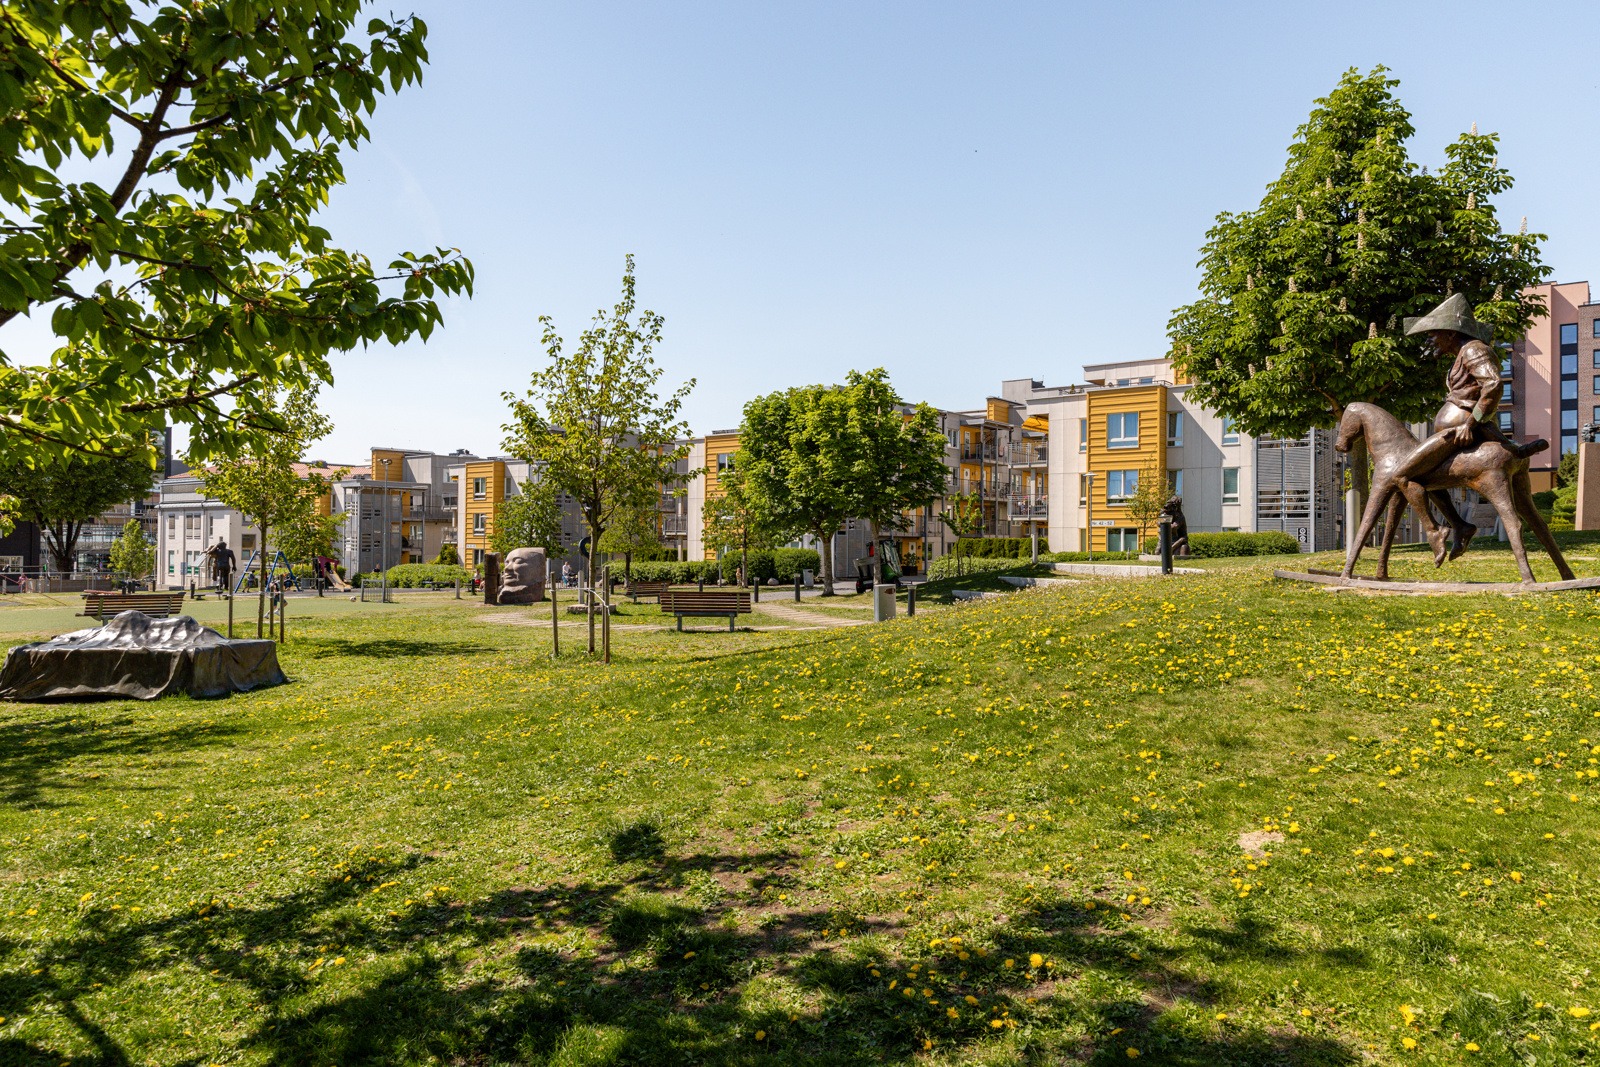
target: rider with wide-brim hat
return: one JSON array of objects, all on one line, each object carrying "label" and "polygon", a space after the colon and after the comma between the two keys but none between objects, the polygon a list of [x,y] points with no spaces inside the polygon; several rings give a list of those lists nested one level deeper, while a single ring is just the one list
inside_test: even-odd
[{"label": "rider with wide-brim hat", "polygon": [[[1486,440],[1495,441],[1519,457],[1527,457],[1550,447],[1543,438],[1520,445],[1500,431],[1495,419],[1502,392],[1500,363],[1491,345],[1493,328],[1476,320],[1464,295],[1456,292],[1423,317],[1406,317],[1403,330],[1407,336],[1426,335],[1437,353],[1455,357],[1446,377],[1447,399],[1433,420],[1435,430],[1397,470],[1398,476],[1418,480],[1454,455]],[[1462,554],[1477,528],[1464,521],[1455,528],[1455,545],[1449,556],[1453,559]]]}]

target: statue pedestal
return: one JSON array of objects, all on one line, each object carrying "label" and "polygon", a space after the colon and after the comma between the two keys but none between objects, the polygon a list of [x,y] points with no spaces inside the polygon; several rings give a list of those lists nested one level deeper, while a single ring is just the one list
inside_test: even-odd
[{"label": "statue pedestal", "polygon": [[1578,486],[1576,504],[1575,529],[1582,531],[1591,530],[1600,530],[1600,443],[1583,442],[1578,445]]}]

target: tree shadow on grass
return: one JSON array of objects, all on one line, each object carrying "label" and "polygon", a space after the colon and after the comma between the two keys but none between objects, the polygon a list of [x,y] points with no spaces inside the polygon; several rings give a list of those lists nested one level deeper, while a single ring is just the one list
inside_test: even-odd
[{"label": "tree shadow on grass", "polygon": [[[383,903],[372,887],[409,881],[431,861],[416,854],[397,864],[368,863],[256,905],[199,904],[171,917],[133,922],[101,910],[86,913],[74,934],[43,944],[0,943],[0,1015],[24,1016],[50,1010],[73,1026],[95,1055],[73,1063],[120,1064],[147,1059],[151,1050],[118,1045],[119,1028],[93,1019],[79,1004],[102,987],[128,987],[176,966],[193,966],[237,986],[255,1009],[231,1048],[196,1051],[195,1062],[234,1054],[275,1065],[436,1062],[554,1064],[912,1064],[929,1048],[954,1059],[976,1058],[1001,1043],[1033,1062],[1126,1063],[1129,1046],[1154,1063],[1349,1065],[1357,1059],[1332,1039],[1288,1031],[1230,1032],[1201,1020],[1216,988],[1186,972],[1180,958],[1104,910],[1042,900],[962,936],[910,942],[890,922],[792,902],[775,891],[800,860],[791,853],[635,857],[611,880],[501,889],[470,900],[432,899],[404,909]],[[0,1060],[21,1063],[60,1062],[61,1050],[13,1037],[0,1040]],[[328,961],[335,950],[351,963],[341,968]],[[695,895],[714,880],[720,893]]]},{"label": "tree shadow on grass", "polygon": [[222,744],[238,732],[226,723],[197,723],[151,729],[140,728],[132,717],[100,719],[84,714],[0,723],[0,802],[21,808],[58,807],[49,795],[84,787],[96,777],[69,776],[66,765],[81,759],[125,760],[135,757],[171,753]]},{"label": "tree shadow on grass", "polygon": [[455,642],[405,638],[355,639],[320,637],[297,638],[291,647],[294,653],[312,658],[357,657],[382,659],[439,656],[465,656],[491,654],[504,650],[472,641]]}]

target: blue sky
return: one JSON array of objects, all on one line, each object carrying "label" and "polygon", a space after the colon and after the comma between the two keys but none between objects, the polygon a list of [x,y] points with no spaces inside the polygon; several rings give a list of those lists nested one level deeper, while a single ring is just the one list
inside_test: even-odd
[{"label": "blue sky", "polygon": [[338,428],[319,453],[340,461],[363,458],[369,445],[492,451],[500,447],[504,389],[521,391],[540,358],[537,315],[550,313],[569,340],[616,297],[625,252],[637,255],[641,303],[665,314],[664,385],[698,378],[686,412],[696,432],[738,425],[742,402],[758,393],[882,364],[905,396],[949,407],[974,407],[1006,377],[1077,380],[1083,363],[1161,353],[1168,312],[1192,298],[1198,246],[1217,211],[1252,207],[1281,166],[1293,130],[1346,67],[1390,66],[1418,128],[1412,158],[1436,165],[1446,143],[1474,122],[1503,136],[1501,157],[1519,183],[1500,203],[1503,222],[1550,233],[1545,257],[1562,281],[1600,271],[1595,190],[1599,67],[1594,33],[1548,9],[1469,3],[645,4],[414,0],[430,28],[431,63],[423,85],[383,101],[372,121],[373,141],[347,160],[349,182],[322,217],[339,242],[374,256],[435,244],[460,246],[478,267],[477,296],[448,306],[446,326],[428,342],[345,354],[325,403]]}]

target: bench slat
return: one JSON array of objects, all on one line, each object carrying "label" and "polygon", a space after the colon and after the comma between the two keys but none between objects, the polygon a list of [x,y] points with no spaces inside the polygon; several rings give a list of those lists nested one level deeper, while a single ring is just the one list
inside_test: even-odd
[{"label": "bench slat", "polygon": [[93,617],[101,620],[126,610],[138,610],[154,617],[166,617],[181,611],[185,594],[181,592],[134,593],[130,594],[96,591],[83,593],[86,610],[79,614],[85,617]]}]

